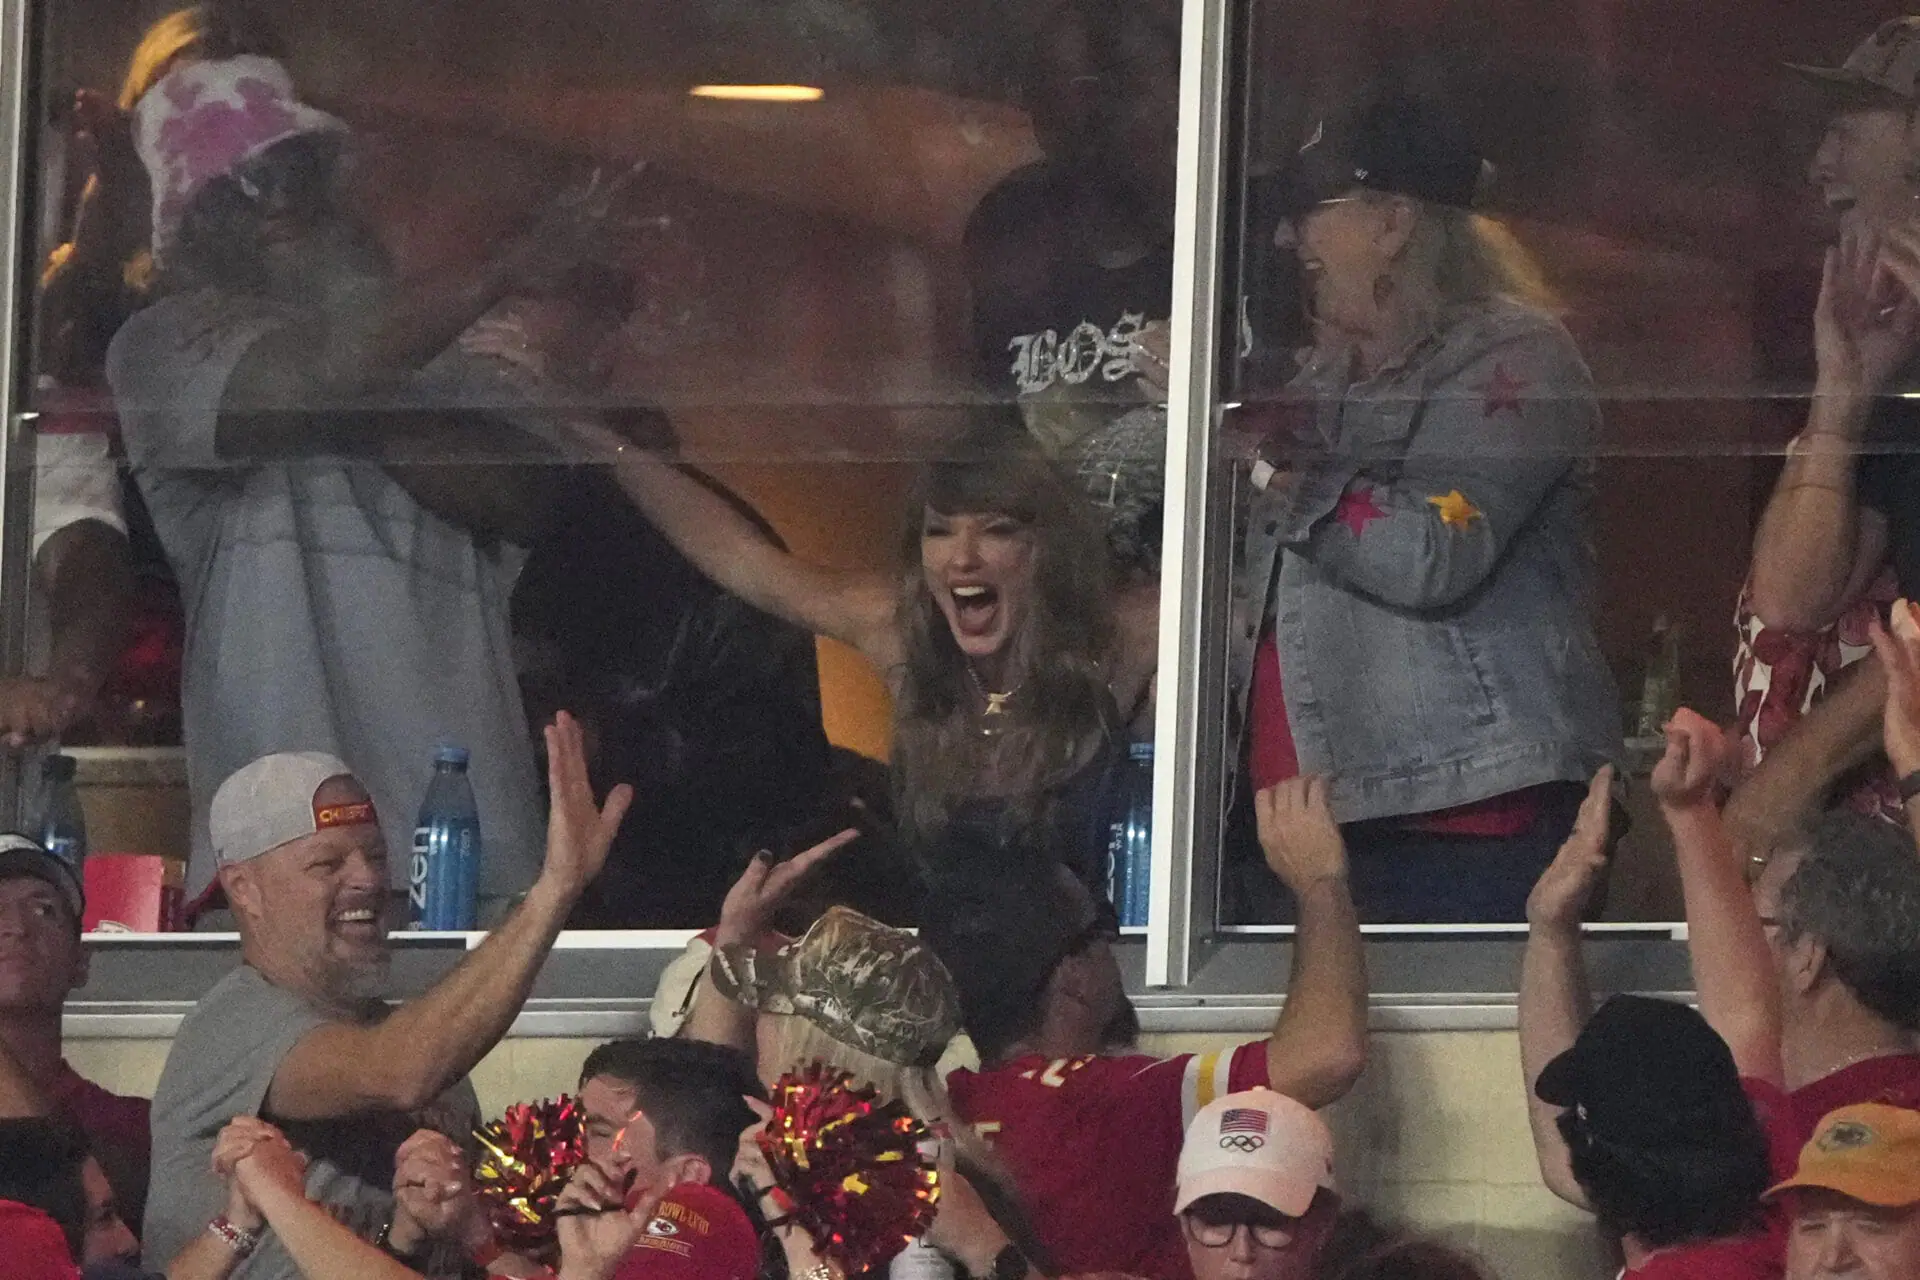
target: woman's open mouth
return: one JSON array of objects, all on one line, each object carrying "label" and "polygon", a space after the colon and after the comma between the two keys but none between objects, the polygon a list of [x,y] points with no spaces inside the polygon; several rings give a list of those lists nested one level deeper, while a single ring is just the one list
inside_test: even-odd
[{"label": "woman's open mouth", "polygon": [[999,620],[1000,606],[1000,594],[997,588],[984,584],[965,584],[949,587],[949,593],[953,602],[954,629],[964,638],[981,638],[991,634]]}]

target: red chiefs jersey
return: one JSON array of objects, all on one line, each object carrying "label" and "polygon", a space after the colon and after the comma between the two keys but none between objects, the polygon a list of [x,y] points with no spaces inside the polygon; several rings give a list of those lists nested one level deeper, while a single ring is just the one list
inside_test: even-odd
[{"label": "red chiefs jersey", "polygon": [[1227,1052],[1159,1059],[1144,1056],[1047,1059],[1034,1054],[986,1071],[957,1070],[947,1082],[958,1116],[994,1145],[1059,1273],[1120,1272],[1162,1280],[1187,1280],[1191,1275],[1183,1233],[1173,1211],[1177,1165],[1187,1125],[1198,1110],[1219,1095],[1267,1085],[1267,1042],[1261,1040]]},{"label": "red chiefs jersey", "polygon": [[725,1190],[706,1184],[682,1183],[668,1192],[655,1210],[655,1214],[617,1271],[614,1280],[756,1280],[760,1262],[759,1241],[745,1212]]},{"label": "red chiefs jersey", "polygon": [[1882,1103],[1902,1108],[1920,1110],[1920,1054],[1893,1054],[1867,1059],[1844,1067],[1806,1085],[1791,1094],[1800,1130],[1800,1143],[1810,1140],[1821,1119],[1827,1114],[1844,1106],[1866,1103]]}]

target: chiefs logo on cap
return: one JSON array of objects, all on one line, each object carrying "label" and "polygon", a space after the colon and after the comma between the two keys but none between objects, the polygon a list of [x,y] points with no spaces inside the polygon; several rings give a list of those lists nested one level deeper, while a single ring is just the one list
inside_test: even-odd
[{"label": "chiefs logo on cap", "polygon": [[355,803],[315,806],[314,817],[316,830],[325,830],[338,827],[372,824],[378,824],[373,804],[368,800]]}]

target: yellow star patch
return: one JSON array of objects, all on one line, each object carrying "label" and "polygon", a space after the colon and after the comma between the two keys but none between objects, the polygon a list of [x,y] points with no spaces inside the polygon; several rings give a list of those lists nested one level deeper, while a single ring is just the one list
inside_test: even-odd
[{"label": "yellow star patch", "polygon": [[1436,508],[1442,521],[1446,526],[1456,528],[1468,528],[1474,520],[1483,519],[1483,514],[1460,490],[1456,489],[1444,495],[1427,498],[1427,502]]}]

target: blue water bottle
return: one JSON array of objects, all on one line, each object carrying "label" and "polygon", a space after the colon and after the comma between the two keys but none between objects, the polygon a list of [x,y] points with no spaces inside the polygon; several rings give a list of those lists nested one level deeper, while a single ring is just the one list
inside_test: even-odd
[{"label": "blue water bottle", "polygon": [[75,786],[76,762],[73,757],[54,753],[43,760],[38,809],[29,828],[47,851],[70,865],[78,876],[81,872],[88,850],[88,840],[84,817]]},{"label": "blue water bottle", "polygon": [[1145,927],[1148,921],[1151,874],[1151,852],[1154,748],[1151,742],[1132,743],[1109,832],[1109,894],[1122,927]]},{"label": "blue water bottle", "polygon": [[413,838],[409,872],[409,906],[412,928],[434,931],[463,931],[475,929],[482,841],[476,802],[468,775],[469,753],[465,748],[443,744],[436,752],[434,775],[427,790]]}]

